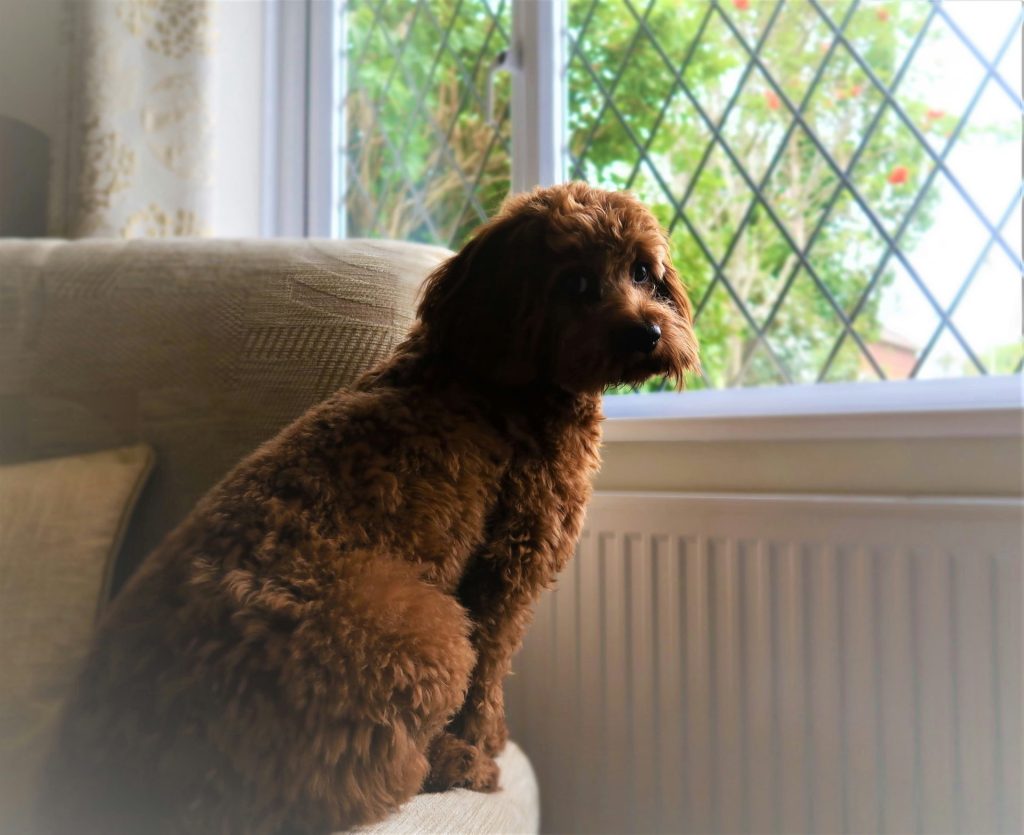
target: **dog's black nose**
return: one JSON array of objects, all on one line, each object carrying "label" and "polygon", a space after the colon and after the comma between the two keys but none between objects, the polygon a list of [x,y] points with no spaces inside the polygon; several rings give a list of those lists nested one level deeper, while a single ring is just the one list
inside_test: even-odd
[{"label": "dog's black nose", "polygon": [[644,323],[631,326],[622,332],[621,337],[623,348],[628,351],[649,354],[654,350],[661,336],[661,330],[658,325],[650,323]]}]

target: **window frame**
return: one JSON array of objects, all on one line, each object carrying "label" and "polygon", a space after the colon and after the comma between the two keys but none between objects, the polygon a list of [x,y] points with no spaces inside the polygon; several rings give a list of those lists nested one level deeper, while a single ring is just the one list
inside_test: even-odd
[{"label": "window frame", "polygon": [[511,120],[512,140],[512,192],[517,193],[539,186],[553,185],[565,180],[567,167],[567,118],[568,84],[566,52],[568,9],[566,0],[511,0],[514,42],[510,51],[512,58],[509,68],[513,75]]},{"label": "window frame", "polygon": [[683,397],[671,392],[621,395],[604,398],[604,438],[605,442],[840,440],[936,438],[1024,438],[1024,379],[1019,375],[992,375],[980,377],[845,383],[825,383],[754,388],[709,389],[690,392]]},{"label": "window frame", "polygon": [[[605,441],[770,440],[941,437],[1024,437],[1024,376],[1017,374],[951,378],[699,390],[680,397],[674,392],[617,395],[605,398]],[[264,24],[263,236],[346,237],[343,208],[344,166],[334,164],[335,150],[344,140],[345,40],[346,0],[266,0]],[[563,181],[567,167],[566,109],[568,89],[566,59],[567,0],[512,0],[513,43],[501,68],[512,73],[512,191],[517,192]]]},{"label": "window frame", "polygon": [[263,90],[261,236],[345,238],[344,215],[334,210],[344,192],[344,168],[334,164],[334,151],[344,139],[343,92],[345,88],[345,60],[334,60],[344,41],[345,0],[265,0],[263,23]]}]

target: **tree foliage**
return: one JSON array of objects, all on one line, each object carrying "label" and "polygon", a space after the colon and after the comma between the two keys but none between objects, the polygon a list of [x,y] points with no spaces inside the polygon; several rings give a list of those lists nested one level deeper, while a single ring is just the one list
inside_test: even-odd
[{"label": "tree foliage", "polygon": [[508,116],[510,85],[505,74],[496,77],[494,107],[496,127],[489,124],[485,113],[488,66],[494,57],[507,46],[511,24],[509,0],[426,0],[355,0],[348,5],[346,129],[347,231],[350,236],[390,237],[458,247],[481,221],[497,208],[509,191],[511,168]]}]

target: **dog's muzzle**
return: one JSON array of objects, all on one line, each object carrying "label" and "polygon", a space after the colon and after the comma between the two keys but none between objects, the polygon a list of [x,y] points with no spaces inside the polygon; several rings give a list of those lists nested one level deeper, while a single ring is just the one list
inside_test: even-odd
[{"label": "dog's muzzle", "polygon": [[661,336],[661,329],[657,324],[645,323],[629,326],[618,333],[617,341],[619,349],[625,352],[637,352],[645,354],[649,354],[653,352]]}]

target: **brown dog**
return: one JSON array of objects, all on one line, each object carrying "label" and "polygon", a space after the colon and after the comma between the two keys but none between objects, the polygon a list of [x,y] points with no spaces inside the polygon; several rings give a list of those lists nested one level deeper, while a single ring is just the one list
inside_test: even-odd
[{"label": "brown dog", "polygon": [[62,729],[45,806],[55,831],[82,833],[227,833],[326,832],[380,819],[420,790],[463,786],[488,792],[498,786],[494,758],[507,740],[501,686],[539,593],[553,581],[574,550],[598,460],[600,392],[611,383],[638,384],[654,373],[681,378],[697,361],[689,304],[669,259],[665,237],[654,218],[633,198],[575,183],[515,197],[427,281],[414,328],[390,360],[299,419],[237,466],[146,561],[107,612]]}]

